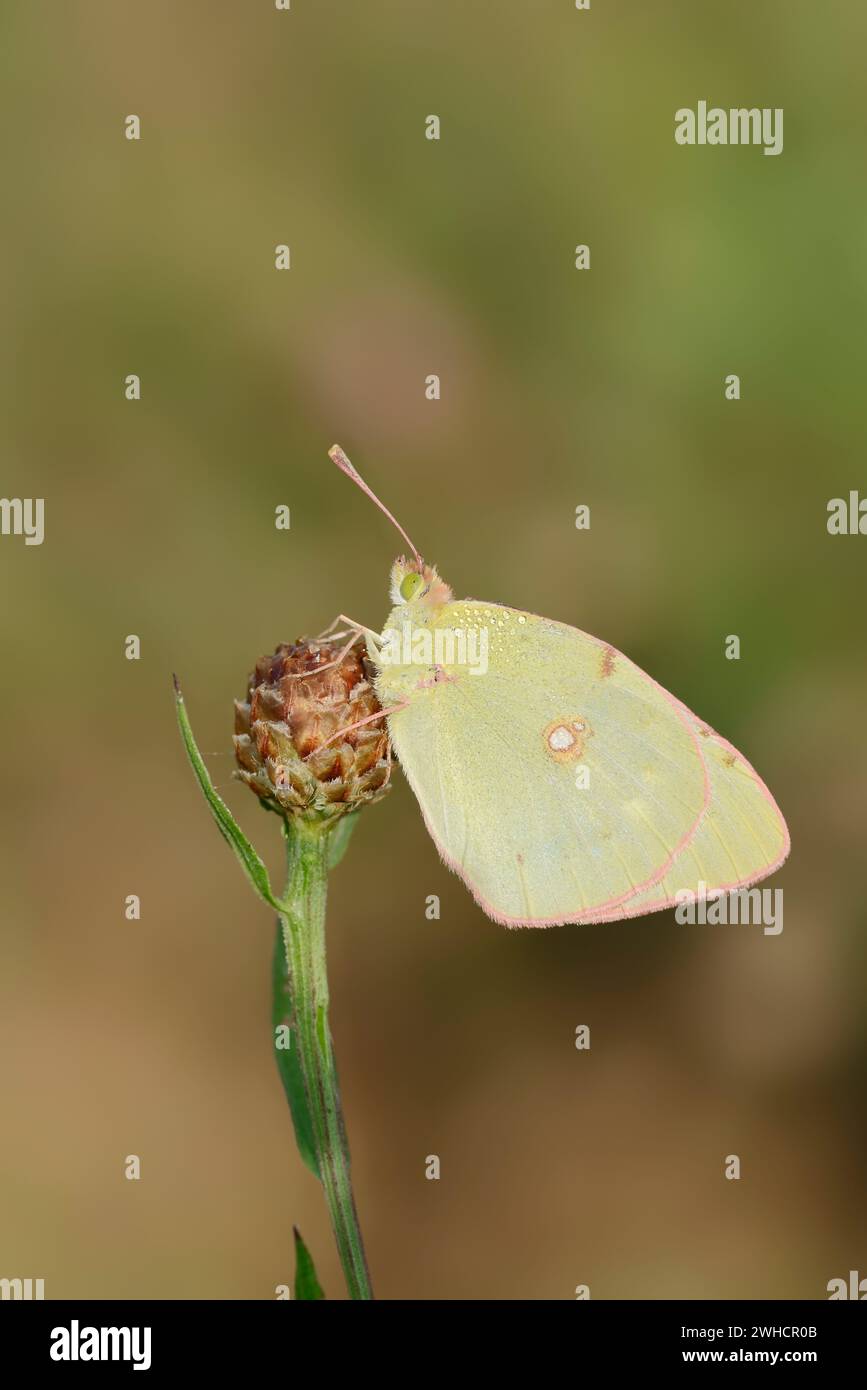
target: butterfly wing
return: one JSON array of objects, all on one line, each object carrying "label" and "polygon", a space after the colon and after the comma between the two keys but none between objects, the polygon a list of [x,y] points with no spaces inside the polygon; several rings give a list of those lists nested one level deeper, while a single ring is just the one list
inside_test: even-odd
[{"label": "butterfly wing", "polygon": [[644,672],[615,649],[569,626],[501,606],[465,601],[444,606],[436,625],[457,630],[485,629],[488,634],[487,671],[474,675],[468,665],[445,667],[436,681],[421,681],[406,707],[388,716],[394,747],[443,859],[463,878],[484,910],[496,920],[511,926],[612,920],[669,906],[681,887],[700,892],[739,887],[765,876],[785,858],[789,839],[779,810],[749,764]]}]

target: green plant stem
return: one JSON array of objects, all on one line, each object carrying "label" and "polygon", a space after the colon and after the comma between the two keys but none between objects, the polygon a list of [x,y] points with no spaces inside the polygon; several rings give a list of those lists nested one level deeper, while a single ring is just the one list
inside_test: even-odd
[{"label": "green plant stem", "polygon": [[339,1254],[351,1299],[369,1299],[373,1296],[351,1184],[349,1155],[327,1014],[329,1000],[326,967],[325,922],[329,831],[320,825],[297,821],[286,827],[288,882],[281,920],[289,974],[293,1045],[297,1044],[312,1125],[317,1159]]}]

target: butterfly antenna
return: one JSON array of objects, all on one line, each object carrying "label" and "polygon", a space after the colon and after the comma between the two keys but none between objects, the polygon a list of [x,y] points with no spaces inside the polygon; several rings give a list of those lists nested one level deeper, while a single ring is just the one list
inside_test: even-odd
[{"label": "butterfly antenna", "polygon": [[329,456],[339,469],[358,485],[361,489],[388,518],[407,543],[419,565],[423,564],[421,557],[409,536],[393,515],[376,496],[360,475],[343,450],[339,445],[334,445],[329,451]]}]

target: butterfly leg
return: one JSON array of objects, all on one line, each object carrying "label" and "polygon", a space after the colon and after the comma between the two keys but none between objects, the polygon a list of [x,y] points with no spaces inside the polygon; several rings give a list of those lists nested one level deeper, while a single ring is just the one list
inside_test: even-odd
[{"label": "butterfly leg", "polygon": [[357,635],[364,634],[366,641],[366,647],[367,653],[371,660],[377,663],[381,661],[379,643],[381,634],[374,632],[371,628],[359,623],[345,615],[341,614],[336,621],[346,623],[349,629],[354,630]]},{"label": "butterfly leg", "polygon": [[341,627],[336,630],[343,621],[342,616],[337,616],[329,626],[310,640],[314,643],[319,644],[337,641],[349,636],[351,632],[357,633],[359,625],[353,623],[348,627]]},{"label": "butterfly leg", "polygon": [[[329,636],[336,639],[351,631],[358,633],[362,632],[378,641],[380,634],[375,632],[370,628],[343,614],[339,614],[328,626],[313,639],[318,642]],[[334,629],[341,623],[346,624],[346,632],[335,633]]]},{"label": "butterfly leg", "polygon": [[364,633],[367,638],[374,640],[377,644],[380,639],[380,634],[363,624],[359,623],[345,615],[340,614],[337,621],[342,621],[350,628],[354,630],[358,633]]},{"label": "butterfly leg", "polygon": [[[327,634],[331,633],[331,640],[336,641],[350,633],[349,640],[335,658],[318,668],[317,672],[325,671],[339,665],[352,647],[362,636],[366,638],[366,649],[370,657],[375,661],[379,660],[379,635],[369,628],[340,613],[329,627],[312,640],[318,643],[322,641]],[[334,627],[341,622],[348,624],[347,631],[333,632]],[[309,672],[291,673],[287,678],[302,678],[310,674]]]},{"label": "butterfly leg", "polygon": [[[319,673],[340,665],[351,648],[363,634],[359,631],[354,631],[348,641],[335,658],[319,667],[315,668],[315,674]],[[308,671],[287,673],[284,679],[307,679],[314,672]]]},{"label": "butterfly leg", "polygon": [[[322,743],[323,747],[340,738],[349,732],[361,727],[375,722],[388,715],[404,708],[411,702],[407,699],[380,710],[376,713],[353,723],[338,730]],[[389,742],[389,759],[390,757],[390,740]]]},{"label": "butterfly leg", "polygon": [[[369,657],[377,663],[380,659],[379,647],[380,635],[365,625],[357,622],[346,615],[340,614],[330,625],[313,640],[319,642],[328,637],[332,640],[340,640],[351,632],[355,634],[356,639],[361,633],[365,635],[367,652]],[[336,632],[332,631],[340,622],[347,625],[345,629]]]}]

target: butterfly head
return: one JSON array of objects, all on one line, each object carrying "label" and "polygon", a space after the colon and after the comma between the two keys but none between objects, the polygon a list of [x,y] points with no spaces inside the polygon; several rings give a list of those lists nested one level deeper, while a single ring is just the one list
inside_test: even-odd
[{"label": "butterfly head", "polygon": [[451,601],[453,596],[451,588],[439,576],[435,567],[426,565],[421,558],[399,557],[391,569],[390,586],[391,599],[396,606],[421,603],[430,608],[436,608]]}]

